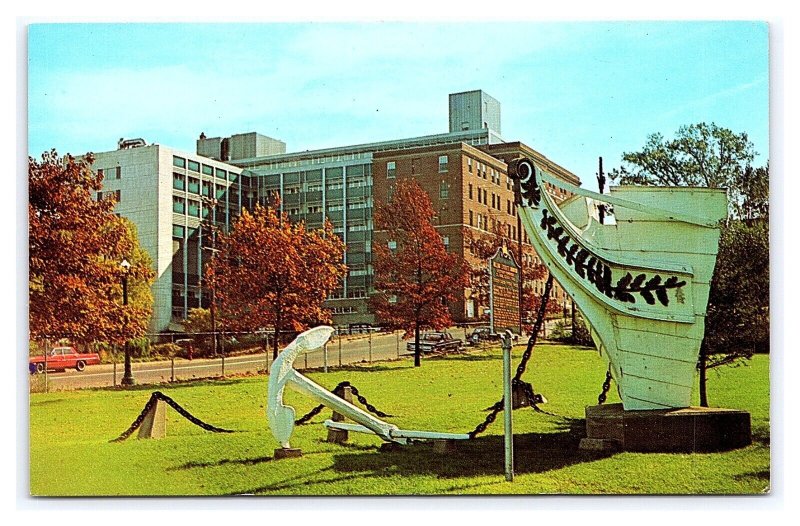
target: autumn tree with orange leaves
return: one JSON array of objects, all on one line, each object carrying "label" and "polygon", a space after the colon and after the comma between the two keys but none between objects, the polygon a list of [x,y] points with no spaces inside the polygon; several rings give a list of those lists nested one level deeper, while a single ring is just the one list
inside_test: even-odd
[{"label": "autumn tree with orange leaves", "polygon": [[[90,154],[78,160],[69,155],[62,158],[53,150],[43,154],[40,161],[29,157],[29,329],[31,338],[68,338],[76,344],[97,341],[119,343],[144,335],[152,310],[152,295],[149,287],[154,278],[149,257],[139,246],[135,228],[130,222],[114,215],[114,199],[95,200],[94,196],[102,187],[102,177],[91,170],[93,158]],[[133,299],[125,307],[122,300],[122,269],[120,265],[124,258],[132,264],[128,277]]]},{"label": "autumn tree with orange leaves", "polygon": [[391,241],[394,248],[390,248],[388,242],[373,244],[373,263],[375,272],[374,287],[376,291],[370,301],[379,318],[390,327],[404,329],[407,336],[414,334],[415,342],[415,367],[420,366],[421,353],[420,342],[420,331],[426,329],[440,329],[450,326],[453,322],[447,303],[460,298],[468,281],[469,267],[460,255],[447,252],[442,240],[433,225],[435,213],[429,195],[413,180],[399,180],[395,191],[390,202],[376,207],[374,213],[376,230],[381,231],[381,237]]},{"label": "autumn tree with orange leaves", "polygon": [[[488,259],[493,256],[501,246],[506,245],[516,260],[519,260],[519,243],[509,236],[501,223],[497,223],[494,229],[482,235],[475,235],[470,229],[465,229],[465,244],[469,246],[471,251],[480,262],[470,268],[470,281],[471,297],[478,305],[489,306],[489,270]],[[547,276],[547,268],[535,259],[527,261],[523,258],[522,262],[516,261],[521,266],[522,286],[522,292],[521,311],[523,319],[523,329],[531,330],[541,303],[541,295],[536,293],[533,282],[544,280]],[[547,313],[552,315],[560,312],[557,302],[549,301],[547,307]]]},{"label": "autumn tree with orange leaves", "polygon": [[[214,286],[218,312],[227,328],[249,331],[274,328],[276,336],[285,330],[300,331],[312,324],[330,323],[330,312],[322,306],[329,293],[339,285],[347,270],[343,262],[344,244],[335,234],[329,220],[320,230],[308,230],[303,222],[290,223],[287,215],[277,213],[274,208],[257,205],[252,212],[244,209],[228,234],[218,234],[217,243],[219,251],[206,267],[208,282]],[[273,359],[278,355],[278,336],[273,341]]]}]

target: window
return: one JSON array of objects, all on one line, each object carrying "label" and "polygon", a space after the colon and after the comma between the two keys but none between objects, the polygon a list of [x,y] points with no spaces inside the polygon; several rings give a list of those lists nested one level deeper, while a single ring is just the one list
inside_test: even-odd
[{"label": "window", "polygon": [[173,212],[182,214],[185,213],[185,201],[182,197],[173,196]]},{"label": "window", "polygon": [[181,190],[185,190],[185,176],[182,175],[177,173],[173,173],[173,188],[176,189]]},{"label": "window", "polygon": [[173,225],[172,235],[176,238],[181,238],[181,240],[184,236],[185,231],[185,227],[181,225]]},{"label": "window", "polygon": [[473,187],[472,183],[469,183],[468,188],[468,196],[471,201],[473,198]]},{"label": "window", "polygon": [[188,169],[195,172],[199,172],[200,170],[200,165],[201,164],[196,161],[189,160],[188,163]]},{"label": "window", "polygon": [[397,247],[397,242],[393,240],[389,240],[387,244],[388,248],[391,250],[395,250]]},{"label": "window", "polygon": [[196,217],[200,217],[200,202],[198,201],[193,200],[189,200],[188,210],[188,214],[191,216]]},{"label": "window", "polygon": [[394,161],[389,161],[386,163],[387,177],[388,178],[395,178],[396,176],[396,162]]},{"label": "window", "polygon": [[220,199],[224,197],[227,189],[226,187],[217,185],[216,190],[216,198]]},{"label": "window", "polygon": [[447,172],[448,170],[448,155],[441,155],[438,159],[439,167],[438,171],[441,173],[442,172]]},{"label": "window", "polygon": [[418,158],[413,158],[411,162],[411,175],[415,175],[420,173],[420,159]]},{"label": "window", "polygon": [[308,213],[310,214],[317,213],[321,212],[321,206],[309,206],[308,209]]},{"label": "window", "polygon": [[473,211],[471,210],[469,210],[469,224],[470,226],[474,226],[473,219]]},{"label": "window", "polygon": [[188,191],[192,193],[199,194],[200,192],[200,182],[197,178],[189,177],[188,182]]},{"label": "window", "polygon": [[187,167],[186,166],[186,160],[183,158],[177,156],[173,156],[173,166],[183,168]]},{"label": "window", "polygon": [[204,181],[202,184],[202,195],[211,198],[213,193],[213,184],[209,182]]},{"label": "window", "polygon": [[388,298],[388,302],[392,304],[398,303],[397,302],[397,295],[390,295]]},{"label": "window", "polygon": [[291,215],[298,215],[300,211],[300,209],[298,208],[291,208],[288,210],[288,214]]},{"label": "window", "polygon": [[202,173],[206,175],[212,176],[213,174],[213,169],[212,167],[207,165],[203,165],[202,168]]},{"label": "window", "polygon": [[449,236],[443,236],[442,239],[443,244],[445,248],[449,248]]},{"label": "window", "polygon": [[449,185],[444,181],[443,180],[440,184],[440,199],[447,199],[449,195]]},{"label": "window", "polygon": [[216,177],[223,179],[223,180],[226,179],[226,175],[227,175],[226,171],[221,169],[216,169]]},{"label": "window", "polygon": [[469,174],[470,173],[474,172],[473,171],[472,159],[468,157],[467,160],[467,165]]}]

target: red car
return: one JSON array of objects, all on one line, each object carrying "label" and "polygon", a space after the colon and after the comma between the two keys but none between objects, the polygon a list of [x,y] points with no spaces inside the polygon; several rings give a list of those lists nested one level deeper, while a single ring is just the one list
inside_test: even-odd
[{"label": "red car", "polygon": [[[78,353],[74,347],[57,347],[52,349],[47,358],[46,364],[47,370],[59,370],[64,371],[67,369],[74,368],[78,371],[83,371],[87,365],[94,365],[100,363],[100,358],[98,353]],[[36,356],[29,359],[29,370],[31,374],[42,373],[45,371],[45,357],[41,356]]]}]

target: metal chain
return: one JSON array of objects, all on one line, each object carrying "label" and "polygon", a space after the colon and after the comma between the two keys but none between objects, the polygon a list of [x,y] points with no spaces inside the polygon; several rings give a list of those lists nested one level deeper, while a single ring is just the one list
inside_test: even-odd
[{"label": "metal chain", "polygon": [[349,382],[346,382],[347,386],[351,387],[353,393],[357,398],[359,402],[365,406],[368,411],[380,417],[391,417],[392,415],[383,412],[377,409],[371,404],[367,400],[363,395],[361,395],[356,387],[351,385]]},{"label": "metal chain", "polygon": [[150,398],[145,405],[143,410],[127,430],[110,442],[115,442],[122,441],[128,438],[134,431],[140,427],[145,417],[155,403],[160,399],[172,407],[182,416],[194,424],[208,431],[220,433],[232,433],[233,431],[217,427],[202,421],[190,413],[171,398],[158,391],[152,393]]},{"label": "metal chain", "polygon": [[[512,381],[512,386],[521,382],[521,377],[525,370],[537,340],[538,334],[544,321],[545,314],[553,283],[553,275],[549,274],[542,297],[534,326],[525,351],[517,368],[516,373]],[[477,425],[474,430],[468,433],[470,439],[474,438],[479,434],[485,431],[488,426],[495,421],[497,414],[503,410],[503,398],[489,408],[490,412],[486,417],[484,421]],[[558,416],[543,410],[539,408],[536,402],[536,397],[530,385],[530,389],[524,388],[524,391],[530,405],[538,412]],[[526,392],[530,390],[530,395]]]},{"label": "metal chain", "polygon": [[602,390],[598,398],[598,405],[602,405],[606,400],[608,391],[609,391],[612,378],[610,367],[607,371],[605,380],[602,386]]},{"label": "metal chain", "polygon": [[155,393],[154,393],[145,405],[144,408],[140,414],[133,422],[129,428],[125,431],[117,438],[112,440],[111,442],[115,442],[122,441],[128,438],[135,430],[139,428],[145,417],[157,400]]},{"label": "metal chain", "polygon": [[[391,417],[392,415],[382,412],[369,403],[365,397],[359,393],[358,389],[348,381],[342,381],[331,391],[338,396],[341,396],[345,387],[350,387],[352,392],[356,397],[360,403],[364,405],[368,411],[380,417]],[[306,423],[321,412],[325,408],[325,404],[320,404],[303,416],[295,421],[295,425],[301,425]]]}]

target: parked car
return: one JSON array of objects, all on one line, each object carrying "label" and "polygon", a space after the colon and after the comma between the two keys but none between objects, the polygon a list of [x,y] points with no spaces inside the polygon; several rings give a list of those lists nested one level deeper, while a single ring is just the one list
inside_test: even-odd
[{"label": "parked car", "polygon": [[471,345],[476,345],[482,341],[489,341],[494,342],[500,340],[500,334],[492,333],[490,327],[486,326],[479,326],[474,329],[467,337],[467,343]]},{"label": "parked car", "polygon": [[[79,371],[83,371],[87,365],[94,365],[100,363],[100,356],[96,353],[79,353],[75,348],[65,346],[63,347],[56,347],[52,349],[47,357],[46,364],[47,370],[62,371],[73,368]],[[29,357],[29,370],[31,374],[42,373],[45,371],[45,356]]]},{"label": "parked car", "polygon": [[[433,352],[456,351],[462,350],[463,342],[446,332],[429,332],[420,335],[420,349],[422,353]],[[410,352],[415,352],[415,343],[413,339],[407,343],[407,350]]]},{"label": "parked car", "polygon": [[[489,326],[478,326],[467,337],[467,343],[470,345],[478,345],[481,341],[494,342],[499,342],[501,339],[501,334],[492,332]],[[516,342],[519,338],[519,336],[513,332],[512,341]]]}]

